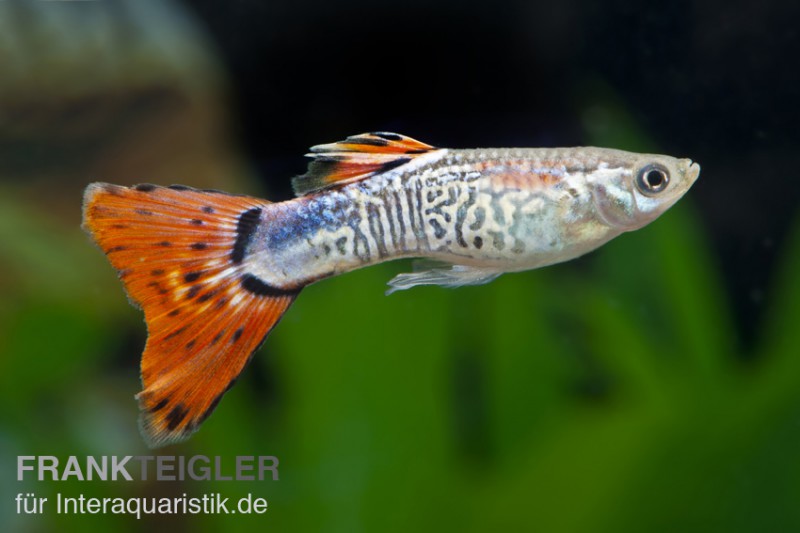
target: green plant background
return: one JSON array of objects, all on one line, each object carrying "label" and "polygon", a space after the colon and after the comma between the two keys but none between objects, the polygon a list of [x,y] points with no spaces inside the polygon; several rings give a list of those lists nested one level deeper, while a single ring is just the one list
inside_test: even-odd
[{"label": "green plant background", "polygon": [[[347,274],[307,288],[214,415],[190,441],[156,452],[165,455],[274,455],[280,458],[280,481],[94,482],[15,480],[18,455],[149,455],[136,429],[137,359],[146,331],[139,311],[129,306],[110,266],[79,228],[81,182],[63,187],[63,195],[44,206],[31,199],[43,182],[0,181],[0,355],[0,527],[3,531],[110,530],[120,532],[167,526],[176,531],[247,531],[256,526],[272,531],[557,531],[562,532],[791,531],[800,529],[800,327],[800,217],[795,221],[784,247],[753,353],[742,353],[720,275],[691,195],[646,229],[623,236],[589,256],[569,264],[505,276],[489,285],[452,290],[423,288],[384,297],[385,281],[411,266],[403,261]],[[173,496],[217,491],[232,499],[249,493],[269,499],[269,510],[265,516],[112,516],[16,515],[13,499],[21,491],[43,496]],[[603,120],[586,122],[586,135],[593,143],[633,150],[656,150],[611,90],[598,81],[592,90],[574,96],[575,109],[601,109]]]}]

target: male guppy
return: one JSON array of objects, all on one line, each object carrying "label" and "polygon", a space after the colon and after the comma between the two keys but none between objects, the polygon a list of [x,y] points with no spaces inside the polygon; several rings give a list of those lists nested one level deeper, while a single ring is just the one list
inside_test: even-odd
[{"label": "male guppy", "polygon": [[413,257],[433,259],[439,265],[393,278],[389,292],[430,284],[452,287],[488,282],[503,273],[530,269],[572,259],[592,250],[621,233],[645,226],[677,201],[697,179],[700,167],[689,160],[601,148],[487,149],[439,149],[398,134],[380,132],[354,136],[340,142],[313,147],[308,173],[293,179],[298,198],[281,203],[176,185],[165,187],[146,184],[128,187],[99,183],[88,185],[84,200],[84,225],[117,269],[132,301],[144,309],[149,335],[140,366],[144,390],[138,394],[143,434],[152,447],[178,441],[194,432],[213,409],[303,287],[318,280],[391,259]]}]

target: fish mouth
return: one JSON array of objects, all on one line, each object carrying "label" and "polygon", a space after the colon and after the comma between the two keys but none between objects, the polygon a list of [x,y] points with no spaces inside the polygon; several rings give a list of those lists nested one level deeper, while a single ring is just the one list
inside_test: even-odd
[{"label": "fish mouth", "polygon": [[698,163],[688,160],[689,164],[686,172],[686,176],[690,184],[695,182],[699,176],[701,167]]}]

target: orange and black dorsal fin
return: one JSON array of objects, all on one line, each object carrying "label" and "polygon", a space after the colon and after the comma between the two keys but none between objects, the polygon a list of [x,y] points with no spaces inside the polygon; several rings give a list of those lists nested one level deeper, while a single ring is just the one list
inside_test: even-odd
[{"label": "orange and black dorsal fin", "polygon": [[143,309],[148,329],[148,337],[141,363],[142,390],[137,396],[141,411],[140,426],[149,446],[156,447],[180,441],[192,434],[214,409],[224,393],[230,388],[250,358],[301,290],[273,288],[245,271],[243,265],[249,245],[270,204],[265,201],[213,191],[201,191],[182,186],[161,187],[147,184],[130,187],[97,183],[87,186],[84,197],[83,225],[117,269],[132,302]]},{"label": "orange and black dorsal fin", "polygon": [[314,146],[307,156],[313,158],[306,173],[293,179],[293,186],[296,194],[300,196],[338,185],[342,185],[367,178],[373,175],[393,169],[407,163],[417,156],[436,149],[432,146],[402,135],[386,132],[375,132],[356,135],[339,142]]}]

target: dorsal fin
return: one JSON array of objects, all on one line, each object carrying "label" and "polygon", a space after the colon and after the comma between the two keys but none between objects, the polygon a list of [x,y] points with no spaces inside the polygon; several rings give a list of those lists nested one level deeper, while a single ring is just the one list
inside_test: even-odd
[{"label": "dorsal fin", "polygon": [[434,147],[402,135],[385,132],[375,132],[351,136],[340,142],[313,146],[307,156],[313,158],[306,173],[293,179],[293,186],[296,194],[300,196],[321,190],[336,185],[340,185],[364,179],[378,173],[390,170],[406,163],[415,157],[435,149]]}]

